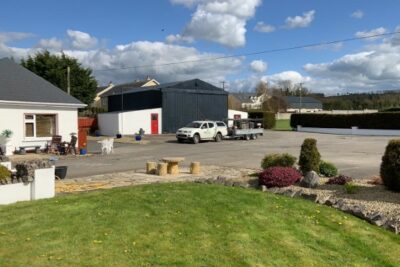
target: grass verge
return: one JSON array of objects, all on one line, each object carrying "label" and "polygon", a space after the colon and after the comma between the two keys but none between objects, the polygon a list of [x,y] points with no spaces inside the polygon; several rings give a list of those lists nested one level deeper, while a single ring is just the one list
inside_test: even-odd
[{"label": "grass verge", "polygon": [[298,199],[293,199],[252,190],[212,185],[192,184],[159,184],[124,188],[73,195],[61,196],[54,199],[23,203],[0,207],[0,266],[400,266],[400,237],[353,217],[330,208]]}]

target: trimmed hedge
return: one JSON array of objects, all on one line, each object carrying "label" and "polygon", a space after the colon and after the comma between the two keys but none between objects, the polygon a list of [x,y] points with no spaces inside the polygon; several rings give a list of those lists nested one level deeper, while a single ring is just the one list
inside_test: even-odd
[{"label": "trimmed hedge", "polygon": [[275,114],[274,112],[270,112],[256,111],[252,110],[254,111],[248,111],[248,117],[251,119],[263,119],[263,125],[264,129],[270,129],[274,128],[276,123]]},{"label": "trimmed hedge", "polygon": [[317,148],[317,140],[312,138],[306,138],[302,144],[299,159],[299,164],[301,172],[305,175],[310,171],[314,171],[318,173],[319,171],[319,166],[321,158],[320,154]]},{"label": "trimmed hedge", "polygon": [[393,191],[400,192],[400,140],[390,140],[387,146],[383,158],[382,156],[382,161],[380,169],[380,173],[382,180],[384,184],[388,189]]},{"label": "trimmed hedge", "polygon": [[348,129],[354,126],[356,126],[361,129],[400,129],[400,112],[384,112],[380,113],[358,114],[292,114],[290,122],[291,127],[296,128],[298,124],[304,127],[334,128],[346,128]]},{"label": "trimmed hedge", "polygon": [[287,153],[283,153],[285,154],[269,154],[264,157],[261,163],[261,166],[264,170],[270,167],[274,167],[278,166],[283,167],[293,167],[293,166],[296,162],[296,157],[293,156]]},{"label": "trimmed hedge", "polygon": [[267,186],[268,188],[275,187],[286,187],[292,185],[297,182],[301,179],[301,174],[295,169],[291,167],[270,167],[259,174],[259,184]]}]

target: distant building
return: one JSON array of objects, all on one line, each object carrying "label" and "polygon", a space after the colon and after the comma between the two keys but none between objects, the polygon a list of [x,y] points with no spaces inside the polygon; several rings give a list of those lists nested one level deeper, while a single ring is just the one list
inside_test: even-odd
[{"label": "distant building", "polygon": [[301,112],[307,113],[308,112],[313,112],[322,111],[323,107],[322,106],[322,102],[312,97],[305,97],[291,96],[287,96],[283,98],[287,105],[287,110],[285,111],[292,113],[299,113],[301,108]]},{"label": "distant building", "polygon": [[244,109],[250,110],[257,109],[261,109],[262,107],[262,103],[271,97],[266,94],[261,95],[256,97],[255,93],[232,93],[231,95],[241,102],[241,107]]},{"label": "distant building", "polygon": [[122,92],[132,88],[136,88],[152,86],[156,86],[160,84],[157,80],[147,77],[147,79],[143,80],[139,80],[129,83],[115,85],[111,82],[106,86],[98,87],[96,91],[96,96],[92,105],[93,107],[106,108],[108,104],[108,100],[106,95],[109,95],[109,92],[124,93]]}]

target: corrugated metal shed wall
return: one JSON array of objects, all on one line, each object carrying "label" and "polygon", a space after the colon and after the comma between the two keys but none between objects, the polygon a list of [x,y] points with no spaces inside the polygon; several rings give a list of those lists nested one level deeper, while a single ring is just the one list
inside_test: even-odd
[{"label": "corrugated metal shed wall", "polygon": [[[161,108],[162,102],[161,91],[154,91],[148,90],[150,91],[138,92],[129,93],[122,95],[112,95],[108,97],[108,111],[111,112],[125,110],[141,110],[146,109]],[[123,99],[123,109],[122,106],[122,97]]]},{"label": "corrugated metal shed wall", "polygon": [[194,120],[221,120],[227,118],[228,102],[226,94],[201,93],[176,90],[165,90],[163,93],[163,109],[162,113],[163,119],[163,132],[170,133],[175,133],[177,129],[182,127]]}]

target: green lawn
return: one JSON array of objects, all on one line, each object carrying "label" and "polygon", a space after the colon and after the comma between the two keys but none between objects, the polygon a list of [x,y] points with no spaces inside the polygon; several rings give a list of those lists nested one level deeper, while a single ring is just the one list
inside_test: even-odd
[{"label": "green lawn", "polygon": [[291,131],[292,129],[290,125],[290,120],[276,120],[276,124],[274,128],[274,130],[281,131]]},{"label": "green lawn", "polygon": [[400,237],[353,217],[324,206],[320,206],[308,201],[277,196],[253,190],[213,185],[191,184],[158,184],[63,196],[52,199],[0,207],[0,266],[224,266],[400,266]]}]

